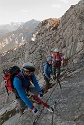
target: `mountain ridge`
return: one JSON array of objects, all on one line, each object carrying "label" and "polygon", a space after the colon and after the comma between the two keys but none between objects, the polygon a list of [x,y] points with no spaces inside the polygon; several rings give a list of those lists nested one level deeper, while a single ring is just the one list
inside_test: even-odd
[{"label": "mountain ridge", "polygon": [[[34,32],[34,30],[37,26],[39,23],[40,22],[33,19],[31,20],[26,22],[26,23],[19,25],[19,27],[16,27],[18,28],[14,31],[6,33],[0,40],[0,52],[2,53],[6,51],[14,49],[15,47],[17,48],[17,47],[19,47],[21,45],[22,45],[27,42],[31,40],[32,32]],[[11,43],[13,42],[14,43],[15,41],[15,46],[13,43],[14,47],[12,47]],[[16,42],[18,45],[18,46],[16,47]],[[9,43],[9,48],[8,46]]]}]

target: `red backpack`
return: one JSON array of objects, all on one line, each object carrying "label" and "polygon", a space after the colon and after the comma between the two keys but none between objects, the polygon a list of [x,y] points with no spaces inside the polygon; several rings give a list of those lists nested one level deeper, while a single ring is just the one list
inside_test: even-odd
[{"label": "red backpack", "polygon": [[4,76],[5,77],[3,77],[5,81],[5,85],[8,95],[9,95],[8,91],[13,91],[14,90],[13,81],[15,76],[19,77],[21,80],[23,79],[21,74],[18,72],[20,72],[20,68],[17,66],[12,66],[14,67],[10,67],[10,69],[6,70],[8,69],[4,70],[3,69]]}]

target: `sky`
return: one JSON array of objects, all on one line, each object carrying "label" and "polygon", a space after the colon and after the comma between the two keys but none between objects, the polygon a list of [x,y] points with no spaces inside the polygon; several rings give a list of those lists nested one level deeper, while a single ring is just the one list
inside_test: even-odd
[{"label": "sky", "polygon": [[30,20],[33,19],[40,21],[50,18],[58,18],[62,16],[70,7],[72,5],[78,4],[77,3],[81,0],[0,0],[0,25],[3,24],[8,24],[12,22],[25,22]]}]

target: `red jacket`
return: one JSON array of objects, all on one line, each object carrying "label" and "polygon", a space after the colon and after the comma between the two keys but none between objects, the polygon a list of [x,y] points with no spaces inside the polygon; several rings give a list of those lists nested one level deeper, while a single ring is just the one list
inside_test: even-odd
[{"label": "red jacket", "polygon": [[54,52],[51,56],[52,58],[52,64],[54,67],[58,67],[61,66],[61,62],[63,59],[63,54],[61,53],[60,52],[57,56]]}]

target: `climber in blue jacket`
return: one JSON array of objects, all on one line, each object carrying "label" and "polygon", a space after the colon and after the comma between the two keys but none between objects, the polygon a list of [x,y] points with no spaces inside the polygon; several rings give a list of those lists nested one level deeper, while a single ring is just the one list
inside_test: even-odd
[{"label": "climber in blue jacket", "polygon": [[[23,80],[20,80],[22,79],[16,76],[14,79],[13,84],[15,89],[16,97],[18,105],[18,107],[20,111],[21,114],[23,114],[25,105],[25,103],[27,107],[31,109],[29,110],[32,110],[35,115],[38,115],[38,111],[39,113],[38,109],[33,106],[33,104],[29,99],[27,95],[27,91],[29,91],[34,94],[40,96],[38,97],[42,97],[43,96],[42,87],[41,89],[36,78],[34,74],[35,69],[33,65],[34,64],[27,62],[29,63],[24,63],[22,67],[22,70],[20,71],[21,77],[22,75]],[[31,81],[30,83],[31,79],[34,86],[31,86]]]},{"label": "climber in blue jacket", "polygon": [[53,75],[52,66],[52,58],[51,57],[47,57],[47,60],[44,66],[44,74],[43,72],[44,76],[44,79],[46,83],[44,90],[45,92],[46,93],[48,89],[49,89],[51,85],[50,80],[51,75]]}]

